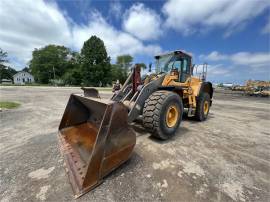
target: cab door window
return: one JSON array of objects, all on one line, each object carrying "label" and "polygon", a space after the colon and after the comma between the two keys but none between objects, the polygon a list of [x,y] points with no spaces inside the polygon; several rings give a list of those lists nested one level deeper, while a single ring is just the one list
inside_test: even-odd
[{"label": "cab door window", "polygon": [[183,60],[182,65],[182,72],[184,73],[188,73],[188,64],[187,59],[183,59],[182,62]]},{"label": "cab door window", "polygon": [[177,60],[172,64],[172,66],[173,64],[172,69],[177,69],[179,72],[181,68],[181,60]]},{"label": "cab door window", "polygon": [[169,61],[167,65],[168,69],[168,70],[177,69],[179,72],[181,69],[182,62],[180,57],[176,56],[175,56],[173,57],[172,57],[170,61]]},{"label": "cab door window", "polygon": [[166,66],[166,70],[169,71],[173,69],[177,69],[179,72],[180,73],[189,74],[190,70],[189,69],[189,62],[188,58],[183,57],[176,55],[175,56],[171,58],[169,62],[168,62]]}]

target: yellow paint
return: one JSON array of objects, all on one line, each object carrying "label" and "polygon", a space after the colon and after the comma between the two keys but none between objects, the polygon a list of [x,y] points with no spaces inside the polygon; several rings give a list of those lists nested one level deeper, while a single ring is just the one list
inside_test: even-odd
[{"label": "yellow paint", "polygon": [[183,98],[188,98],[189,105],[193,107],[194,108],[196,108],[196,96],[198,96],[199,95],[200,87],[202,83],[202,80],[196,77],[191,76],[187,78],[187,79],[184,83],[178,82],[179,78],[179,76],[174,74],[167,74],[164,79],[162,83],[162,86],[172,86],[188,88],[183,90]]},{"label": "yellow paint", "polygon": [[204,115],[208,115],[207,114],[209,110],[209,103],[210,102],[206,101],[204,103]]},{"label": "yellow paint", "polygon": [[168,127],[174,127],[176,124],[179,117],[179,113],[176,106],[174,105],[173,105],[169,107],[166,114],[166,123]]}]

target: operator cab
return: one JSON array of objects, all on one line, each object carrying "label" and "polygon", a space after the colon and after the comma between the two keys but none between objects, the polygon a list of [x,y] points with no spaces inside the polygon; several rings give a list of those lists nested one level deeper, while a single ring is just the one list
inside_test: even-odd
[{"label": "operator cab", "polygon": [[191,75],[192,75],[192,56],[187,53],[183,52],[185,51],[180,51],[169,52],[171,53],[155,56],[156,62],[156,73],[160,74],[161,73],[166,73],[170,72],[171,75],[178,75],[179,81],[180,82],[185,82],[187,78]]}]

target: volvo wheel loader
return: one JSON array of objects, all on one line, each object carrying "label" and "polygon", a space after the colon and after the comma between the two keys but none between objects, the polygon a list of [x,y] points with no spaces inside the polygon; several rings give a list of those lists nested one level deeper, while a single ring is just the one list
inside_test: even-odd
[{"label": "volvo wheel loader", "polygon": [[129,158],[136,143],[136,135],[132,128],[132,122],[138,119],[142,119],[143,126],[155,137],[164,140],[168,139],[174,135],[180,124],[184,110],[188,112],[188,116],[194,116],[198,121],[203,121],[207,118],[212,101],[213,93],[212,83],[206,81],[206,72],[207,66],[204,66],[202,75],[198,77],[193,76],[192,56],[184,51],[175,51],[165,54],[156,56],[155,72],[142,79],[140,73],[140,67],[136,65],[121,89],[108,100],[101,99],[97,90],[90,88],[83,88],[84,94],[71,94],[59,127],[59,138],[60,148],[65,160],[66,170],[76,198],[80,196],[99,185],[104,177],[123,163]]}]

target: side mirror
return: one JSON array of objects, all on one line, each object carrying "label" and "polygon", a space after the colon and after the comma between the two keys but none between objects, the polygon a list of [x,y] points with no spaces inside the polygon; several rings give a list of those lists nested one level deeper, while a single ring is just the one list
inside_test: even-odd
[{"label": "side mirror", "polygon": [[[191,69],[191,75],[193,75],[193,71],[195,66],[195,64],[192,64]],[[196,71],[196,73],[197,73],[197,72]]]},{"label": "side mirror", "polygon": [[152,63],[149,63],[149,72],[153,71],[152,70]]}]

